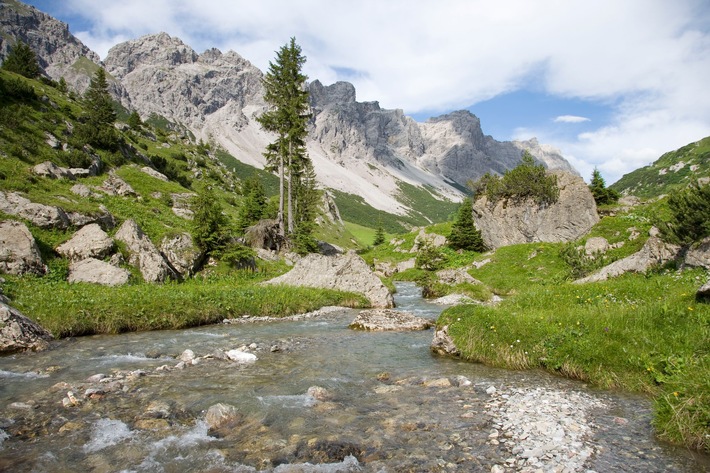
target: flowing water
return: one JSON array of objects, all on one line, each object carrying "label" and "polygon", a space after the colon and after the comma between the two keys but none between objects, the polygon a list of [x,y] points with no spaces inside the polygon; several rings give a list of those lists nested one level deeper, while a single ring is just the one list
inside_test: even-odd
[{"label": "flowing water", "polygon": [[[396,333],[363,332],[347,329],[357,311],[341,309],[301,320],[216,325],[184,330],[87,337],[59,341],[51,351],[0,357],[0,471],[27,472],[123,471],[128,472],[239,471],[489,471],[512,455],[504,442],[492,442],[489,435],[494,417],[490,409],[493,387],[498,395],[517,389],[539,388],[557,392],[580,392],[604,402],[587,415],[594,428],[588,442],[596,451],[584,467],[600,471],[708,471],[708,458],[660,443],[652,437],[650,402],[640,397],[593,390],[582,384],[535,371],[508,371],[431,355],[429,349],[433,331]],[[423,301],[415,285],[399,283],[395,300],[399,308],[434,320],[443,308]],[[237,412],[223,425],[209,429],[205,412],[218,402],[235,407]],[[244,346],[259,359],[250,363],[237,363],[224,358],[223,352]],[[188,348],[201,359],[178,370],[176,358]]]}]

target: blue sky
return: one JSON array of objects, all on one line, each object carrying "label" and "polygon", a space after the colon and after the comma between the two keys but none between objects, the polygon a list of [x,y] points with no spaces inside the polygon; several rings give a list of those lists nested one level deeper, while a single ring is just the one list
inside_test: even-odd
[{"label": "blue sky", "polygon": [[455,110],[468,109],[480,118],[484,132],[499,140],[538,138],[540,142],[556,146],[587,180],[596,166],[610,184],[622,175],[651,162],[665,152],[710,135],[710,3],[706,0],[495,0],[362,0],[358,2],[323,0],[29,0],[31,4],[69,24],[71,31],[103,58],[113,44],[162,31],[180,38],[199,53],[211,47],[235,51],[264,71],[276,50],[294,35],[308,59],[304,72],[327,85],[341,79],[354,83],[359,101],[377,100],[384,108],[399,108],[419,121]]}]

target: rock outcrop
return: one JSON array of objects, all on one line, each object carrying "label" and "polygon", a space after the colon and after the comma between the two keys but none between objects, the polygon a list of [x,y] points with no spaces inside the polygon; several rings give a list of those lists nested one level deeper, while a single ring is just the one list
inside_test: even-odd
[{"label": "rock outcrop", "polygon": [[99,225],[94,223],[83,227],[73,235],[71,239],[57,247],[56,249],[59,254],[72,261],[77,261],[89,258],[93,258],[102,259],[111,254],[114,247],[114,241],[103,231]]},{"label": "rock outcrop", "polygon": [[677,258],[681,248],[675,245],[669,244],[662,241],[656,236],[651,236],[644,245],[640,251],[620,260],[618,260],[604,267],[590,276],[574,281],[575,284],[579,284],[606,280],[610,277],[615,277],[628,272],[645,272],[653,266],[664,264]]},{"label": "rock outcrop", "polygon": [[39,176],[47,177],[51,179],[62,179],[75,180],[76,178],[72,172],[69,169],[57,166],[57,165],[50,161],[46,161],[33,167],[33,172]]},{"label": "rock outcrop", "polygon": [[708,237],[696,244],[691,246],[686,253],[684,262],[686,266],[702,267],[710,270],[710,237]]},{"label": "rock outcrop", "polygon": [[9,305],[4,297],[0,297],[0,353],[8,353],[27,350],[42,350],[48,348],[48,343],[52,338],[50,333],[32,321],[16,309]]},{"label": "rock outcrop", "polygon": [[143,277],[146,282],[163,282],[170,279],[179,279],[178,275],[165,260],[161,254],[147,236],[142,231],[134,220],[130,219],[124,222],[118,230],[115,235],[116,240],[123,242],[126,246],[130,254],[129,259],[129,264],[138,267]]},{"label": "rock outcrop", "polygon": [[111,286],[119,286],[128,283],[130,276],[130,272],[125,269],[117,267],[103,261],[90,257],[78,261],[72,262],[69,267],[68,283],[74,283],[83,282]]},{"label": "rock outcrop", "polygon": [[553,204],[540,204],[528,199],[518,202],[514,202],[504,199],[494,203],[488,201],[486,196],[476,200],[473,207],[474,223],[481,232],[485,245],[492,249],[515,244],[537,242],[564,242],[576,240],[588,232],[599,220],[594,199],[588,187],[580,177],[564,172],[555,172],[559,189],[559,199]]},{"label": "rock outcrop", "polygon": [[4,221],[0,221],[0,272],[10,274],[20,275],[28,273],[42,275],[46,273],[47,269],[43,263],[39,249],[34,238],[25,224],[15,221],[8,220]]},{"label": "rock outcrop", "polygon": [[204,254],[196,247],[190,234],[186,233],[182,233],[172,236],[166,236],[161,243],[160,250],[162,254],[170,264],[183,278],[191,276],[199,269],[204,259]]},{"label": "rock outcrop", "polygon": [[66,229],[71,223],[69,218],[65,211],[61,208],[32,202],[18,193],[12,192],[6,194],[0,191],[0,211],[10,215],[15,215],[30,221],[35,225],[41,228],[49,228]]},{"label": "rock outcrop", "polygon": [[373,307],[380,308],[390,308],[394,306],[393,298],[389,291],[361,257],[352,250],[341,256],[327,256],[315,254],[310,254],[299,260],[291,271],[279,277],[269,280],[265,284],[281,284],[342,290],[359,293],[368,298]]},{"label": "rock outcrop", "polygon": [[434,325],[432,321],[423,318],[417,317],[410,313],[391,309],[362,310],[349,326],[349,328],[357,330],[374,331],[416,331],[429,329]]},{"label": "rock outcrop", "polygon": [[696,298],[703,300],[710,300],[710,281],[706,283],[697,290],[696,294]]}]

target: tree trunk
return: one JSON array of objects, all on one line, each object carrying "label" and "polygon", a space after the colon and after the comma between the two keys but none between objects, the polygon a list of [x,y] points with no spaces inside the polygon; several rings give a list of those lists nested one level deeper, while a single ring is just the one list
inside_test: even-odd
[{"label": "tree trunk", "polygon": [[284,221],[284,159],[282,154],[279,159],[279,178],[280,182],[279,189],[279,207],[277,219],[279,228],[279,235],[283,237],[285,236]]},{"label": "tree trunk", "polygon": [[288,231],[289,235],[294,233],[294,229],[293,209],[292,182],[292,142],[290,139],[289,142],[288,171],[288,224]]}]

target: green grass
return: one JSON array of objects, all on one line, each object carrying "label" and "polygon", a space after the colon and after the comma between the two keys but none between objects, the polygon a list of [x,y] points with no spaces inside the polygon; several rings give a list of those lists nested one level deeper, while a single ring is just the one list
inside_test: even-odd
[{"label": "green grass", "polygon": [[245,315],[260,316],[284,316],[311,311],[327,305],[341,305],[355,307],[366,307],[368,302],[362,296],[338,291],[280,286],[263,286],[256,284],[267,275],[243,273],[207,279],[197,278],[185,282],[156,285],[142,283],[113,288],[89,284],[71,284],[49,278],[19,277],[7,276],[4,288],[17,308],[58,337],[76,336],[103,333],[113,334],[122,332],[185,328],[220,322],[224,319]]},{"label": "green grass", "polygon": [[[606,282],[584,285],[531,281],[532,274],[525,267],[515,283],[503,283],[504,277],[495,273],[508,273],[502,266],[519,266],[526,249],[518,247],[506,255],[511,258],[504,262],[499,250],[488,271],[473,272],[474,276],[498,288],[505,287],[511,295],[497,307],[459,306],[446,311],[439,320],[439,325],[449,324],[451,334],[466,359],[506,368],[523,369],[541,367],[564,376],[580,379],[605,388],[618,388],[649,393],[655,398],[657,414],[655,424],[661,437],[699,449],[710,450],[707,436],[710,423],[710,305],[695,301],[695,291],[707,277],[703,271],[661,272],[642,275],[630,274]],[[537,251],[540,258],[539,249],[526,244],[528,252]]]}]

